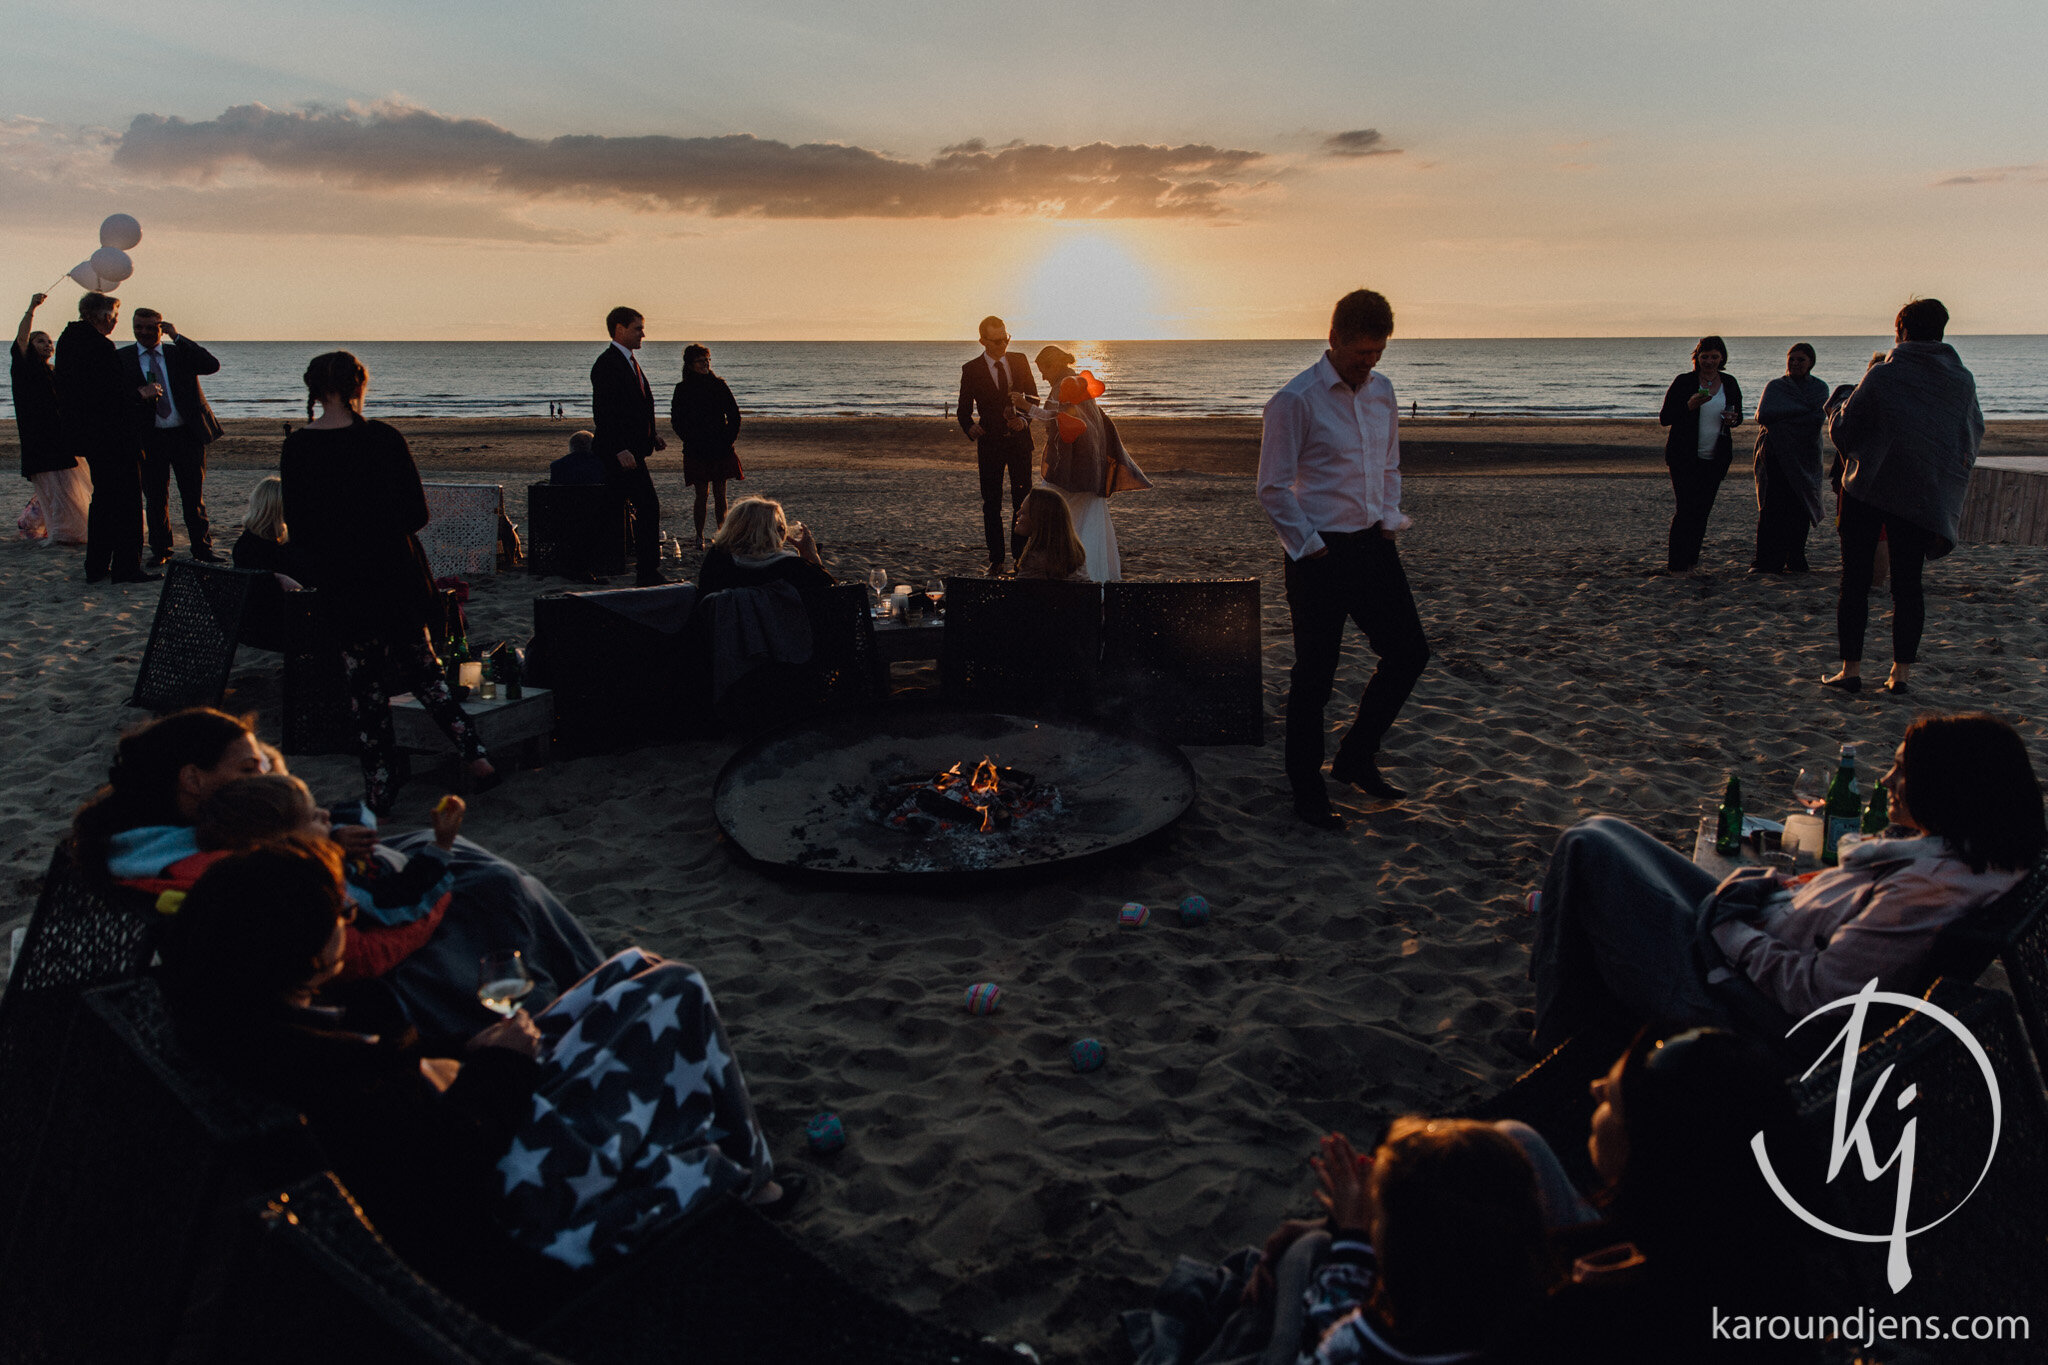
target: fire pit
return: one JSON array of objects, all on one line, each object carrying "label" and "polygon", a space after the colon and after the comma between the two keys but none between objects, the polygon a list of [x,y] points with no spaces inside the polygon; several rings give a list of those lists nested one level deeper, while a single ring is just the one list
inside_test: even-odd
[{"label": "fire pit", "polygon": [[1190,807],[1197,791],[1194,771],[1177,748],[1149,736],[1076,721],[911,708],[841,714],[772,731],[744,748],[722,769],[714,789],[714,812],[722,830],[745,855],[759,863],[856,881],[992,876],[1086,859],[1167,828]]}]

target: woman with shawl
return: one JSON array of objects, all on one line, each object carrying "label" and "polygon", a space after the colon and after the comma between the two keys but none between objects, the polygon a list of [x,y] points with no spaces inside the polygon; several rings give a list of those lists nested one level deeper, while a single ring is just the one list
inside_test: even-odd
[{"label": "woman with shawl", "polygon": [[1011,402],[1030,419],[1047,423],[1043,479],[1063,496],[1086,554],[1086,575],[1095,583],[1121,580],[1120,557],[1106,499],[1116,492],[1149,488],[1150,482],[1126,450],[1113,423],[1096,401],[1106,388],[1091,372],[1074,373],[1075,356],[1049,344],[1035,358],[1048,389],[1044,406],[1033,404],[1027,395],[1011,394]]},{"label": "woman with shawl", "polygon": [[1829,389],[1811,373],[1817,358],[1813,346],[1799,341],[1788,350],[1785,375],[1768,383],[1755,414],[1760,430],[1754,447],[1754,473],[1759,511],[1753,572],[1808,572],[1805,547],[1809,529],[1821,521],[1821,430]]}]

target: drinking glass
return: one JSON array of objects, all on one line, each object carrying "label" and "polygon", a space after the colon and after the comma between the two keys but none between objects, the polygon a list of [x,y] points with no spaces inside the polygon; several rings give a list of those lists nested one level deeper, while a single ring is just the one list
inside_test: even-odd
[{"label": "drinking glass", "polygon": [[867,574],[867,581],[876,598],[875,614],[879,616],[885,613],[890,577],[889,572],[883,568],[874,568]]},{"label": "drinking glass", "polygon": [[520,1010],[523,999],[535,985],[518,950],[501,950],[485,954],[479,960],[477,993],[479,1001],[485,1008],[509,1019]]},{"label": "drinking glass", "polygon": [[1801,769],[1796,779],[1793,790],[1796,804],[1808,814],[1819,815],[1825,809],[1828,786],[1833,774],[1832,770],[1816,766],[1809,766]]},{"label": "drinking glass", "polygon": [[924,595],[932,604],[932,608],[935,615],[940,613],[945,591],[944,580],[940,578],[932,578],[925,584]]}]

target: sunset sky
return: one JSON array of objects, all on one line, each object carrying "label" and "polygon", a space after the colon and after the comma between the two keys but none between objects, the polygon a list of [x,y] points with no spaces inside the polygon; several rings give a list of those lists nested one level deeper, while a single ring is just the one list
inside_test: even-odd
[{"label": "sunset sky", "polygon": [[[1219,4],[1201,0],[993,6],[911,1],[561,4],[375,1],[289,10],[238,0],[192,0],[177,6],[8,5],[0,81],[0,288],[23,300],[90,252],[105,213],[133,212],[146,231],[124,299],[158,307],[204,338],[542,339],[593,336],[613,302],[642,307],[653,335],[745,339],[962,337],[995,311],[1022,337],[1300,337],[1322,332],[1333,297],[1363,283],[1390,295],[1404,336],[1873,333],[1911,293],[1941,296],[1963,332],[2048,332],[2048,120],[2040,108],[2048,10],[2039,0],[1681,5],[1615,0]],[[78,290],[53,290],[60,323]]]}]

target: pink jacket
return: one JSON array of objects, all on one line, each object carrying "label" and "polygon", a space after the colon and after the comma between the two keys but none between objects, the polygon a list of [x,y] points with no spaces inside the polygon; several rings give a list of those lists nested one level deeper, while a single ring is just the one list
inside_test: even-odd
[{"label": "pink jacket", "polygon": [[1874,976],[1883,990],[1909,987],[1943,928],[1966,912],[1989,903],[2021,881],[2025,872],[1990,868],[1975,874],[1938,835],[1867,841],[1848,850],[1839,867],[1796,878],[1768,902],[1756,922],[1728,921],[1710,931],[1730,963],[1795,1019],[1860,990]]}]

